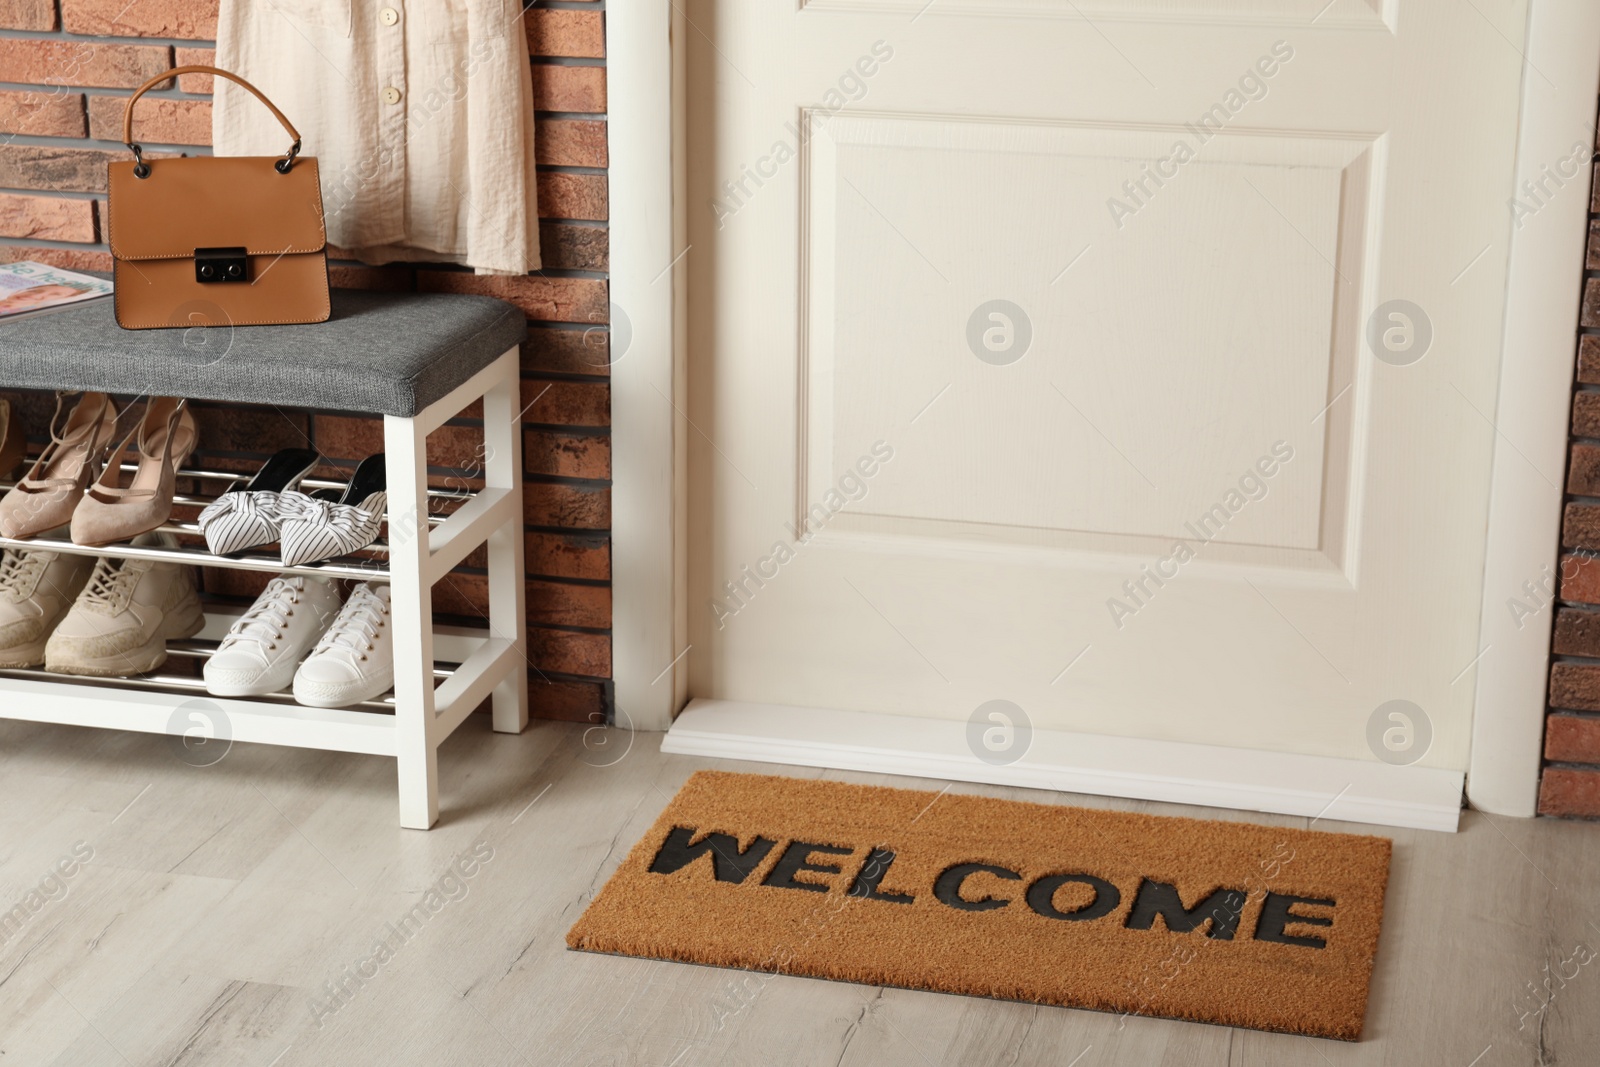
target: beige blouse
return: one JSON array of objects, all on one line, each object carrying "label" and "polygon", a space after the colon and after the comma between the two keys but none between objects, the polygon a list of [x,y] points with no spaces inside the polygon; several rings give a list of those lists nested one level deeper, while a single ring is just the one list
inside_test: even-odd
[{"label": "beige blouse", "polygon": [[[540,268],[531,71],[519,0],[220,0],[216,65],[254,83],[286,114],[303,136],[302,154],[317,157],[329,240],[370,264],[424,259],[470,265],[482,273],[523,273]],[[279,155],[287,149],[287,135],[264,107],[240,87],[216,78],[212,141],[217,155]]]}]

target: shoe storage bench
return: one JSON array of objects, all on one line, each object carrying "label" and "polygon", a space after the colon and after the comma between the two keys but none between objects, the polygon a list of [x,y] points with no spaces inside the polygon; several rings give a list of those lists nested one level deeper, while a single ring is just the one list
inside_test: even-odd
[{"label": "shoe storage bench", "polygon": [[[387,756],[397,761],[401,826],[427,830],[438,817],[438,747],[484,699],[491,699],[493,729],[517,734],[528,726],[519,368],[518,350],[525,333],[524,315],[504,302],[478,296],[334,290],[331,321],[314,325],[122,331],[107,301],[0,326],[0,388],[102,392],[383,415],[388,492],[385,539],[366,554],[286,569],[270,551],[223,558],[192,547],[77,546],[70,543],[0,540],[0,547],[167,560],[200,566],[389,582],[396,671],[393,693],[381,700],[334,711],[301,706],[287,693],[245,700],[207,696],[201,678],[162,673],[124,679],[81,679],[34,670],[0,670],[0,718],[181,735],[209,717],[218,736],[248,742]],[[481,491],[429,490],[425,443],[428,434],[481,399],[485,450]],[[469,554],[487,545],[489,629],[434,628],[430,588]],[[208,613],[206,628],[193,640],[169,643],[170,657],[205,657],[242,609]],[[181,475],[205,487],[204,495],[178,495],[176,504],[203,505],[245,474],[186,468]],[[179,535],[198,533],[196,524],[174,521],[163,528]],[[309,489],[335,484],[307,479]]]}]

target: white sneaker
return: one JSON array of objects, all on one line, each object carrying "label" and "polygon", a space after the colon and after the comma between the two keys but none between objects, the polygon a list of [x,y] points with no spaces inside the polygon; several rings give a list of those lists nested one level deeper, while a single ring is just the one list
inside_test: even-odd
[{"label": "white sneaker", "polygon": [[274,578],[247,611],[234,623],[214,654],[206,660],[203,671],[208,692],[219,697],[241,697],[279,692],[291,686],[298,663],[324,633],[340,609],[340,596],[334,581],[298,576]]},{"label": "white sneaker", "polygon": [[362,583],[358,585],[311,655],[299,667],[294,678],[294,696],[299,703],[314,707],[337,708],[376,698],[392,688],[394,675],[393,646],[390,610],[390,590],[387,584]]},{"label": "white sneaker", "polygon": [[[31,668],[44,664],[46,643],[51,632],[70,608],[88,581],[95,564],[94,557],[37,549],[6,550],[0,558],[0,668]],[[63,536],[45,535],[44,542],[51,538],[62,540]]]},{"label": "white sneaker", "polygon": [[[45,669],[71,675],[123,677],[149,673],[167,660],[166,640],[191,637],[205,625],[192,568],[181,564],[135,559],[99,558],[86,587],[45,644]],[[135,537],[133,545],[176,548],[176,539],[170,534],[152,533]]]}]

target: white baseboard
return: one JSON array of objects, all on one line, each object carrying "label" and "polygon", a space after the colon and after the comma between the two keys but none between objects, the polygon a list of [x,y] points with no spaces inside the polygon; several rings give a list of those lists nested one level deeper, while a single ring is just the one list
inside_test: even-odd
[{"label": "white baseboard", "polygon": [[979,759],[968,746],[966,722],[840,710],[769,705],[720,700],[692,700],[662,742],[663,752],[902,775],[1289,814],[1327,820],[1449,831],[1458,829],[1464,772],[1324,757],[1101,735],[1035,730],[1027,751],[1017,762],[996,766]]}]

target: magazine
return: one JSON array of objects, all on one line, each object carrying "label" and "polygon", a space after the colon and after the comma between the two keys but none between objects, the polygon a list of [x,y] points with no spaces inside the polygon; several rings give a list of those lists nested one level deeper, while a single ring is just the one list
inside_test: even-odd
[{"label": "magazine", "polygon": [[68,306],[111,296],[113,286],[110,281],[32,261],[0,264],[0,323],[55,311]]}]

